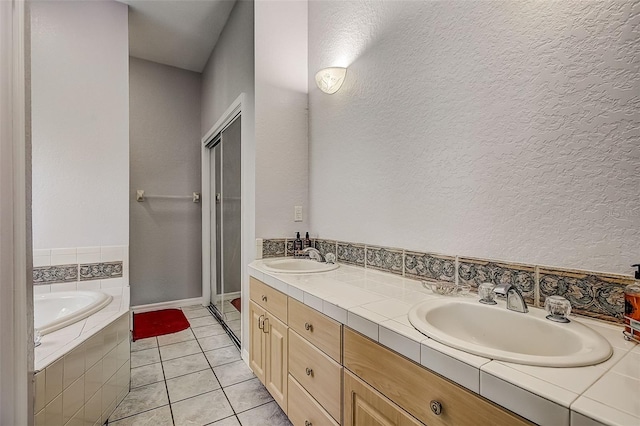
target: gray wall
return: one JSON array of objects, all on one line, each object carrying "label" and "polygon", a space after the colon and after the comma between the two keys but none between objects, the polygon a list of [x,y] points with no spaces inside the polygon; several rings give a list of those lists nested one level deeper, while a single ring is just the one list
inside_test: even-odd
[{"label": "gray wall", "polygon": [[[640,9],[638,1],[593,1],[569,0],[532,2],[466,1],[309,2],[310,201],[314,228],[324,238],[536,264],[629,274],[640,253],[639,147],[640,35],[633,17]],[[333,65],[349,66],[343,88],[331,97],[315,88],[313,76],[321,68]]]},{"label": "gray wall", "polygon": [[201,183],[200,166],[200,110],[201,76],[196,73],[131,57],[130,62],[130,268],[131,305],[137,305],[198,297],[202,295],[201,272],[201,206],[188,200],[150,199],[141,203],[135,200],[136,189],[144,189],[147,194],[174,195],[188,195],[195,191],[200,192]]}]

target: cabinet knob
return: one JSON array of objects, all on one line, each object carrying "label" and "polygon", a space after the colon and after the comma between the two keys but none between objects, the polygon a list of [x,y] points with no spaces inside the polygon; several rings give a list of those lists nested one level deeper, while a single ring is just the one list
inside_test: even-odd
[{"label": "cabinet knob", "polygon": [[312,369],[307,367],[305,371],[308,376],[312,376],[313,375],[313,371]]},{"label": "cabinet knob", "polygon": [[262,295],[261,298],[262,301],[265,302],[267,301],[267,297],[266,295]]},{"label": "cabinet knob", "polygon": [[436,415],[440,415],[442,412],[442,404],[439,402],[435,400],[431,400],[433,401],[430,401],[430,407],[432,412]]},{"label": "cabinet knob", "polygon": [[310,331],[314,330],[313,329],[313,328],[312,324],[311,324],[307,322],[306,324],[305,322],[304,328],[305,326],[305,330]]},{"label": "cabinet knob", "polygon": [[312,426],[312,422],[308,421],[309,420],[305,420],[305,426]]}]

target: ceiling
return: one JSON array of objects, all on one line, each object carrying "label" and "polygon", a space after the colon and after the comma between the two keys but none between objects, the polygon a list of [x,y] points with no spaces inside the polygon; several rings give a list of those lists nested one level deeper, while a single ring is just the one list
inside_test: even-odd
[{"label": "ceiling", "polygon": [[129,52],[131,56],[192,71],[202,72],[235,3],[235,0],[118,0],[129,5]]}]

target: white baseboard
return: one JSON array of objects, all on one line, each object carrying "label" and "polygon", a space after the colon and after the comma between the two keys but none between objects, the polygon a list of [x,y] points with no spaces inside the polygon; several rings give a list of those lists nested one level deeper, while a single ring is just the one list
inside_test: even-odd
[{"label": "white baseboard", "polygon": [[[224,293],[222,296],[222,298],[224,301],[228,301],[241,297],[241,291],[237,291],[237,292]],[[220,295],[215,295],[212,297],[216,298],[220,297]]]},{"label": "white baseboard", "polygon": [[136,313],[148,312],[163,309],[175,308],[179,308],[187,306],[198,305],[207,306],[203,304],[203,300],[202,296],[197,298],[185,299],[143,305],[133,306],[129,309],[133,312]]},{"label": "white baseboard", "polygon": [[249,359],[249,354],[247,350],[245,349],[243,349],[241,353],[241,356],[244,362],[249,366],[250,366]]}]

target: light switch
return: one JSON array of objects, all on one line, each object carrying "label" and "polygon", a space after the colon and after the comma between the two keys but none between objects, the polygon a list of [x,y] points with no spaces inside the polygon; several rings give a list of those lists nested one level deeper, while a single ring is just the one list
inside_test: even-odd
[{"label": "light switch", "polygon": [[294,206],[294,221],[297,222],[301,222],[303,221],[302,206]]}]

